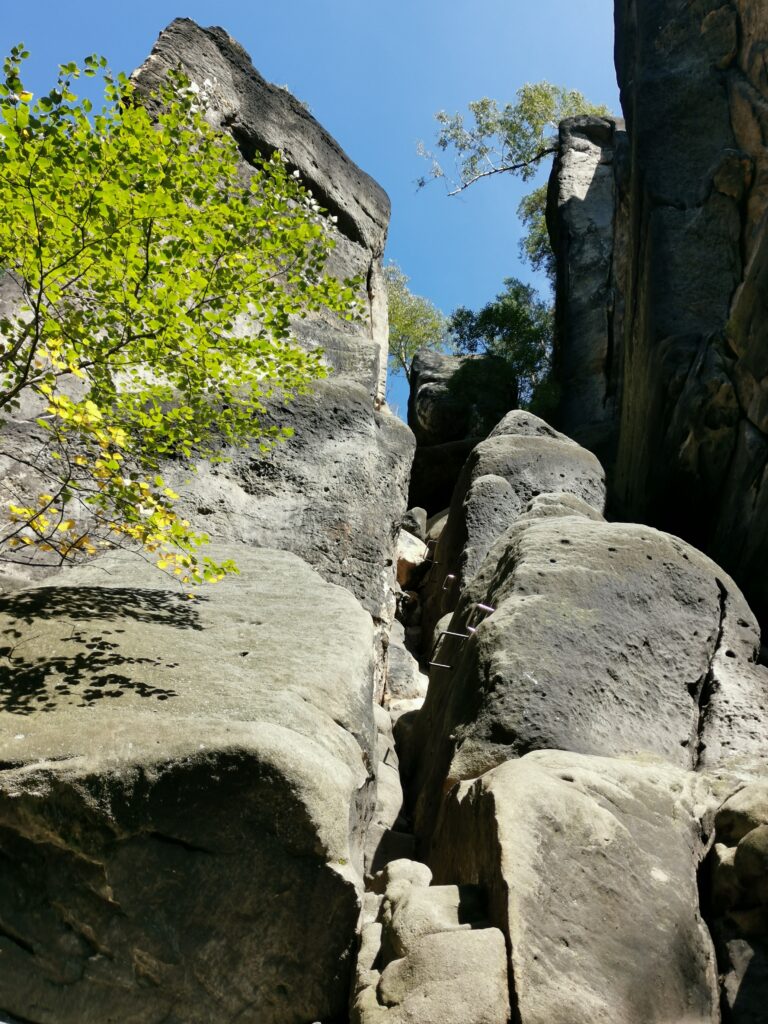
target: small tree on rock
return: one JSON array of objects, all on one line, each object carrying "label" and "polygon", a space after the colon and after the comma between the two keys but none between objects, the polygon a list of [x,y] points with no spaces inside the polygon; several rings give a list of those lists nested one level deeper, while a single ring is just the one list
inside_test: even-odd
[{"label": "small tree on rock", "polygon": [[409,278],[395,262],[389,262],[384,269],[389,305],[389,358],[392,366],[402,371],[410,383],[412,357],[422,348],[441,348],[445,342],[447,323],[445,315],[427,298],[413,294],[408,287]]},{"label": "small tree on rock", "polygon": [[205,119],[205,89],[176,72],[161,90],[157,117],[152,119],[125,76],[111,77],[102,58],[86,57],[82,74],[104,76],[105,105],[98,113],[71,91],[82,70],[74,63],[62,65],[55,88],[33,103],[20,78],[26,51],[18,45],[5,60],[0,94],[0,268],[16,293],[11,309],[0,316],[0,416],[13,417],[22,399],[37,402],[42,439],[38,452],[26,458],[10,444],[0,454],[45,481],[37,495],[14,493],[14,472],[5,473],[6,521],[0,532],[0,557],[10,561],[21,548],[67,561],[119,543],[137,543],[156,556],[158,565],[189,581],[214,580],[236,567],[198,555],[207,538],[174,511],[175,496],[159,473],[162,460],[217,455],[221,445],[259,441],[264,448],[287,432],[261,424],[265,401],[273,392],[296,393],[325,372],[318,352],[306,352],[291,340],[290,319],[324,307],[349,319],[356,315],[356,281],[338,282],[323,271],[333,243],[327,217],[277,154],[245,175],[232,137],[213,129]]},{"label": "small tree on rock", "polygon": [[[609,116],[608,107],[591,103],[579,92],[543,81],[522,86],[517,92],[515,102],[501,105],[494,99],[482,98],[468,104],[469,115],[440,111],[435,116],[439,126],[436,146],[443,153],[453,153],[455,160],[449,195],[456,195],[483,179],[502,173],[513,174],[525,182],[530,181],[556,150],[558,126],[563,119],[582,114]],[[545,222],[546,184],[524,197],[517,210],[527,230],[521,242],[522,255],[537,269],[544,269],[552,278],[554,273],[553,260]],[[432,162],[431,172],[418,180],[420,187],[432,179],[449,178],[439,159],[422,145],[419,151]]]},{"label": "small tree on rock", "polygon": [[539,408],[545,404],[542,389],[548,379],[551,365],[553,320],[551,306],[537,298],[534,288],[514,278],[504,280],[504,290],[477,312],[464,307],[457,308],[449,317],[449,328],[455,350],[460,354],[488,353],[503,358],[511,369],[517,381],[519,401],[523,407],[533,407],[538,397]]}]

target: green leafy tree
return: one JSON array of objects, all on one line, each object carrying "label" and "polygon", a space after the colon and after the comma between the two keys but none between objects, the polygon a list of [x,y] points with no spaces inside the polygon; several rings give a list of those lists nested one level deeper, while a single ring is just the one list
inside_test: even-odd
[{"label": "green leafy tree", "polygon": [[[468,103],[468,114],[439,112],[435,116],[439,126],[436,144],[440,153],[453,153],[455,164],[448,194],[456,195],[482,179],[502,173],[511,173],[526,182],[534,178],[545,161],[556,152],[558,126],[563,119],[582,114],[606,116],[610,113],[607,107],[590,103],[581,93],[543,81],[525,85],[517,91],[515,102],[501,105],[494,99],[484,98]],[[521,201],[518,212],[526,228],[526,233],[521,242],[522,253],[536,269],[542,269],[553,275],[553,265],[545,221],[546,189],[545,185],[536,189]],[[432,161],[431,172],[418,180],[421,187],[432,179],[448,177],[438,157],[421,146],[421,154]]]},{"label": "green leafy tree", "polygon": [[[256,437],[265,448],[286,432],[260,424],[265,400],[275,391],[295,394],[324,373],[318,352],[305,352],[291,340],[290,319],[324,307],[350,319],[356,316],[356,281],[339,282],[323,271],[332,242],[328,219],[277,154],[245,176],[232,138],[211,128],[205,118],[205,91],[176,72],[156,96],[158,113],[150,117],[125,76],[111,77],[102,57],[63,65],[54,89],[33,103],[20,78],[26,51],[18,45],[5,60],[0,92],[0,268],[17,293],[13,311],[0,315],[0,416],[11,417],[22,400],[36,404],[44,441],[26,467],[46,481],[44,494],[11,496],[0,548],[8,561],[22,548],[66,561],[120,543],[143,545],[165,569],[188,581],[214,580],[237,568],[229,562],[219,566],[198,550],[208,539],[174,511],[175,496],[160,474],[162,460],[204,456],[215,458],[222,445],[245,443]],[[80,74],[104,77],[105,103],[99,112],[71,91]],[[0,453],[12,461],[21,457],[11,446]]]},{"label": "green leafy tree", "polygon": [[414,294],[408,288],[409,278],[396,263],[390,262],[385,266],[384,271],[387,288],[389,309],[389,357],[391,365],[402,370],[410,383],[412,359],[420,348],[441,348],[445,340],[447,323],[445,315],[428,299]]},{"label": "green leafy tree", "polygon": [[507,278],[504,282],[504,290],[477,312],[464,307],[457,308],[449,317],[449,328],[455,350],[460,354],[486,353],[502,357],[511,368],[517,380],[519,400],[523,407],[533,407],[536,403],[542,410],[542,389],[546,387],[551,366],[553,319],[551,306],[538,298],[534,289],[515,278]]}]

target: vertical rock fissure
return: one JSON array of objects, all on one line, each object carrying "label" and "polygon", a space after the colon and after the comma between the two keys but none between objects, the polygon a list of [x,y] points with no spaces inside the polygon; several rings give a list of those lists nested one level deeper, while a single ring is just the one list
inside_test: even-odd
[{"label": "vertical rock fissure", "polygon": [[709,667],[697,695],[696,719],[693,751],[693,771],[698,768],[706,745],[703,738],[707,721],[708,709],[713,695],[718,687],[715,671],[715,660],[722,646],[727,608],[727,590],[721,581],[717,579],[719,610],[718,629],[713,649],[709,661]]}]

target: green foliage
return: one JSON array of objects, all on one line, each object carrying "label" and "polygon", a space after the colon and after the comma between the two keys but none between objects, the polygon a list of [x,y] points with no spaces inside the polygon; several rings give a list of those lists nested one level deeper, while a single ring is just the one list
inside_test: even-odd
[{"label": "green foliage", "polygon": [[[453,153],[455,166],[449,194],[455,195],[482,179],[496,174],[509,172],[528,182],[534,177],[543,161],[555,153],[559,122],[566,118],[582,114],[608,116],[608,107],[592,104],[579,92],[543,81],[525,85],[517,91],[515,102],[500,106],[496,100],[485,98],[468,103],[469,117],[461,113],[449,114],[442,110],[435,115],[439,127],[436,143],[439,151]],[[524,198],[517,209],[528,231],[521,243],[522,254],[537,268],[552,274],[552,259],[545,223],[546,187],[542,186]],[[419,185],[424,186],[428,180],[447,177],[445,170],[435,155],[421,146],[421,154],[432,161],[430,174],[419,179]]]},{"label": "green foliage", "polygon": [[[241,444],[255,437],[266,447],[286,432],[260,424],[265,399],[276,391],[293,394],[324,373],[318,352],[306,353],[291,340],[290,319],[324,307],[351,319],[357,315],[356,281],[338,282],[323,271],[332,242],[328,219],[277,154],[244,177],[234,140],[210,127],[204,116],[205,92],[178,72],[170,76],[157,98],[160,112],[153,121],[125,76],[111,77],[101,57],[61,66],[56,86],[33,104],[20,79],[26,51],[18,45],[5,60],[0,102],[0,265],[18,288],[19,309],[0,318],[0,410],[7,418],[25,397],[37,401],[46,439],[32,467],[46,479],[46,493],[10,505],[2,546],[52,552],[64,561],[122,542],[137,542],[156,555],[158,565],[188,581],[215,580],[236,567],[198,555],[207,538],[174,512],[176,497],[158,473],[162,459],[216,455],[222,444]],[[105,104],[98,112],[71,91],[80,74],[104,78]]]},{"label": "green foliage", "polygon": [[447,323],[445,315],[428,299],[412,294],[408,287],[409,279],[395,262],[385,265],[384,272],[387,287],[389,310],[389,357],[391,364],[404,372],[406,379],[410,381],[412,359],[420,348],[440,348],[444,343]]},{"label": "green foliage", "polygon": [[521,254],[534,270],[544,272],[553,286],[555,282],[555,256],[550,242],[546,219],[546,210],[548,186],[544,184],[526,195],[519,204],[517,211],[525,230],[520,242]]},{"label": "green foliage", "polygon": [[551,366],[553,319],[551,307],[537,298],[534,288],[514,278],[504,280],[504,290],[477,312],[464,307],[457,308],[449,317],[449,328],[455,350],[460,354],[489,353],[503,358],[517,379],[520,404],[529,409],[548,379]]}]

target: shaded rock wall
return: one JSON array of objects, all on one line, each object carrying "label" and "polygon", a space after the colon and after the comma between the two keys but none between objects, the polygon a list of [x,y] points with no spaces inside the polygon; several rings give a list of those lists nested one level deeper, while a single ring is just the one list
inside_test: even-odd
[{"label": "shaded rock wall", "polygon": [[[766,337],[768,162],[768,77],[765,69],[768,12],[763,4],[702,0],[681,6],[668,0],[617,0],[616,62],[627,131],[626,141],[604,121],[570,122],[561,131],[561,151],[552,185],[551,221],[561,242],[558,308],[560,366],[566,391],[563,414],[568,429],[609,457],[609,497],[617,516],[649,522],[682,535],[713,555],[744,587],[762,617],[768,609],[768,535],[763,527],[768,511],[768,447]],[[573,243],[568,230],[576,224],[594,241]],[[575,185],[565,172],[578,162],[587,176]],[[606,164],[613,144],[614,188]]]},{"label": "shaded rock wall", "polygon": [[517,382],[507,363],[499,357],[487,355],[467,357],[451,356],[424,348],[415,355],[412,366],[407,420],[417,440],[409,497],[410,507],[424,507],[431,516],[447,507],[463,464],[476,444],[486,436],[505,413],[518,406]]},{"label": "shaded rock wall", "polygon": [[622,361],[622,348],[620,338],[623,309],[621,289],[616,286],[623,265],[620,234],[625,227],[620,206],[622,195],[619,179],[627,141],[622,121],[586,116],[566,120],[560,125],[558,149],[550,181],[547,215],[548,225],[557,263],[555,371],[561,384],[561,401],[557,416],[560,428],[610,466],[615,456]]}]

